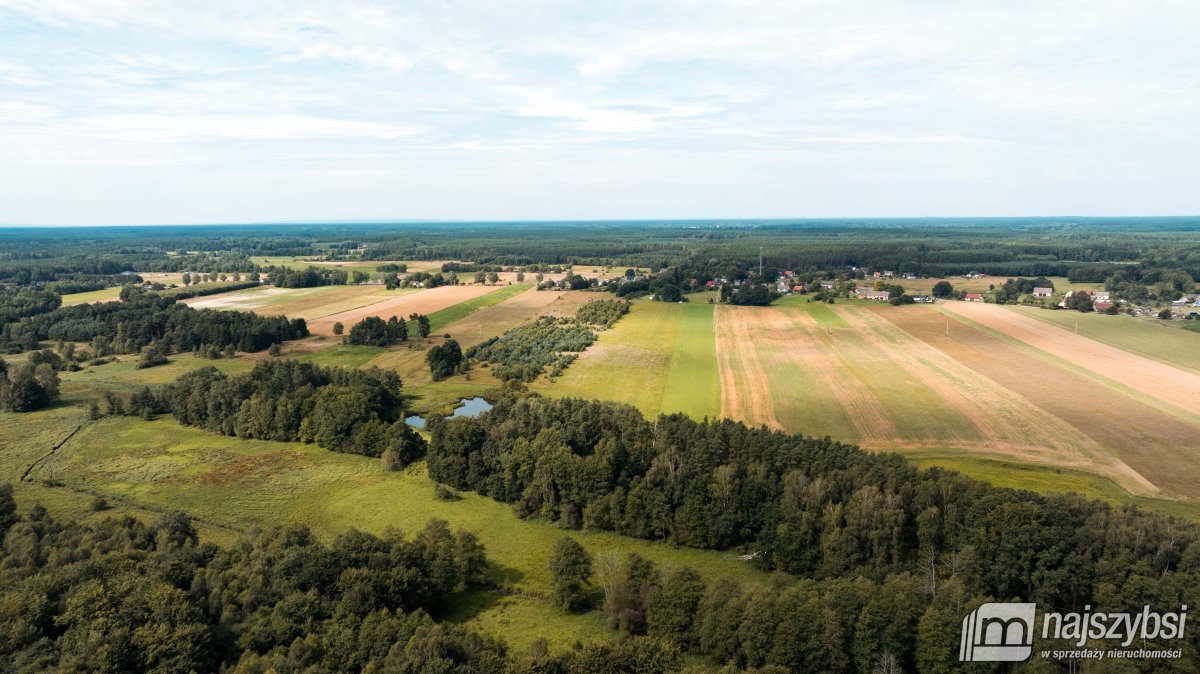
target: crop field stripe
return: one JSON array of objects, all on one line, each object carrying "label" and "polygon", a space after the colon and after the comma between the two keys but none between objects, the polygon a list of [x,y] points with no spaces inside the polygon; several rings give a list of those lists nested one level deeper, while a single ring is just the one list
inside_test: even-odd
[{"label": "crop field stripe", "polygon": [[1177,407],[1189,413],[1200,415],[1200,375],[1107,345],[1025,316],[1008,311],[999,306],[964,302],[951,302],[942,306],[948,312],[968,318],[996,330],[1050,355]]},{"label": "crop field stripe", "polygon": [[1161,489],[1174,498],[1193,498],[1200,488],[1200,472],[1194,447],[1198,427],[1125,395],[1095,379],[1056,364],[1050,359],[987,331],[956,321],[951,322],[948,337],[944,325],[946,318],[928,309],[920,312],[903,311],[886,313],[887,320],[976,372],[1030,401],[1034,405],[1077,429],[1113,456],[1113,460],[1098,466],[1100,472],[1111,475],[1134,492]]},{"label": "crop field stripe", "polygon": [[721,388],[721,416],[778,429],[783,427],[776,415],[774,400],[763,352],[756,347],[756,332],[760,331],[773,310],[769,308],[720,306],[717,310],[716,346]]},{"label": "crop field stripe", "polygon": [[[533,286],[525,284],[519,285],[503,286],[485,295],[467,300],[429,314],[430,327],[432,332],[440,332],[449,324],[465,317],[478,310],[497,304],[527,291],[532,291]],[[415,330],[416,324],[414,320],[410,325],[410,331]]]},{"label": "crop field stripe", "polygon": [[1094,313],[1081,313],[1073,311],[1052,311],[1022,307],[1004,307],[1008,310],[1056,326],[1073,333],[1077,324],[1079,335],[1140,356],[1153,359],[1174,367],[1200,374],[1200,334],[1175,327],[1124,315],[1112,316]]},{"label": "crop field stripe", "polygon": [[714,305],[705,303],[689,302],[679,307],[683,315],[679,325],[674,349],[667,372],[660,408],[661,413],[684,412],[696,419],[715,418],[720,414],[720,380],[716,364],[715,322]]}]

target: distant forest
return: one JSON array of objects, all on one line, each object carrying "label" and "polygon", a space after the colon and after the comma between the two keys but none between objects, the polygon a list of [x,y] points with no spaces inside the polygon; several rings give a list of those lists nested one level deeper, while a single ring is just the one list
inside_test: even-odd
[{"label": "distant forest", "polygon": [[0,283],[26,285],[135,272],[185,271],[256,272],[252,256],[288,256],[328,260],[465,260],[468,269],[555,264],[634,266],[656,269],[683,264],[757,265],[761,248],[765,265],[777,269],[818,270],[858,266],[935,276],[979,272],[993,275],[1058,276],[1100,281],[1118,269],[1133,273],[1152,268],[1182,269],[1200,279],[1200,218],[1076,218],[685,221],[534,223],[437,223],[321,224],[178,227],[0,228]]}]

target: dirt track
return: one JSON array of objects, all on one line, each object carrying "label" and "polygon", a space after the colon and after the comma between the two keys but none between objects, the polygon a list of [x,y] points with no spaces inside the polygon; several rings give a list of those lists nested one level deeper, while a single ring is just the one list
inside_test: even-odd
[{"label": "dirt track", "polygon": [[947,302],[941,307],[950,313],[964,317],[998,331],[1063,360],[1194,414],[1200,414],[1200,376],[1099,342],[996,305],[967,302]]}]

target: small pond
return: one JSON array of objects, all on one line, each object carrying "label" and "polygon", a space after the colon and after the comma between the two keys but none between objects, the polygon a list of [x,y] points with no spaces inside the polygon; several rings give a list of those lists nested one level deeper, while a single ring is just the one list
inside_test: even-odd
[{"label": "small pond", "polygon": [[[447,419],[460,416],[475,417],[484,412],[490,410],[493,406],[481,397],[475,397],[460,400],[460,405],[454,409],[452,414]],[[405,423],[415,428],[421,429],[425,427],[426,423],[424,418],[420,416],[414,415],[406,418]]]}]

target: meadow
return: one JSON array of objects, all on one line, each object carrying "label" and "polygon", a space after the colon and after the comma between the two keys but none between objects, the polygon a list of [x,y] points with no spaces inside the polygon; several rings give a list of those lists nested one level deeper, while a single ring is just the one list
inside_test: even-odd
[{"label": "meadow", "polygon": [[[32,414],[34,418],[0,415],[0,432],[14,423],[35,424],[37,435],[17,442],[10,433],[0,439],[0,468],[14,483],[31,464],[37,464],[17,490],[22,503],[42,502],[83,519],[123,512],[150,519],[167,510],[181,509],[194,516],[204,537],[227,544],[252,528],[293,522],[305,524],[326,540],[351,527],[379,534],[390,528],[413,533],[434,517],[476,533],[496,565],[491,574],[500,591],[476,592],[454,609],[453,619],[505,638],[522,651],[540,637],[563,649],[575,641],[616,638],[598,611],[566,616],[549,604],[549,557],[552,546],[565,532],[549,522],[520,520],[507,505],[467,492],[457,501],[438,500],[421,462],[397,473],[385,471],[378,460],[330,452],[312,445],[248,440],[215,435],[181,426],[168,416],[149,422],[133,418],[107,418],[89,423],[78,407],[61,406]],[[709,577],[728,577],[751,583],[766,583],[769,577],[731,553],[681,548],[599,532],[570,532],[589,552],[637,553],[668,567],[687,564]],[[104,498],[113,509],[94,513],[90,505],[96,497]],[[70,438],[53,455],[46,452],[66,437]]]}]

